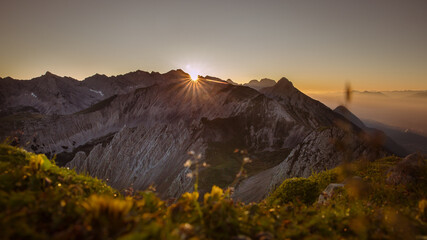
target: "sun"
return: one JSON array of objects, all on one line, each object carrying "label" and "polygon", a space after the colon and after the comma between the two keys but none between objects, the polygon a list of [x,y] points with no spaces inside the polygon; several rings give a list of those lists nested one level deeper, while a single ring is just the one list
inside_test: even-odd
[{"label": "sun", "polygon": [[191,79],[193,82],[197,82],[197,81],[199,78],[200,73],[201,75],[200,68],[198,68],[198,67],[191,64],[187,64],[185,68],[185,71],[189,74]]},{"label": "sun", "polygon": [[199,77],[198,78],[199,74],[195,72],[190,72],[189,74],[191,78],[192,81],[196,82],[197,81]]}]

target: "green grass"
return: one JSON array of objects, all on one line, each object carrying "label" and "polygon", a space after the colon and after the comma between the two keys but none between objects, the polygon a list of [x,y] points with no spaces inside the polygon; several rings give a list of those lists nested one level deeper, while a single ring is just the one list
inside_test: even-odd
[{"label": "green grass", "polygon": [[[72,170],[58,167],[43,155],[36,155],[23,150],[5,145],[0,145],[0,226],[2,239],[234,239],[410,239],[427,235],[427,201],[425,180],[417,185],[392,186],[385,184],[388,169],[401,159],[393,157],[381,159],[374,162],[356,162],[344,165],[334,169],[314,174],[308,178],[299,178],[287,180],[265,200],[259,203],[245,204],[233,201],[228,193],[215,186],[200,199],[197,193],[184,193],[175,203],[168,203],[161,200],[151,191],[138,192],[132,196],[125,197],[102,181],[91,177],[77,174]],[[326,205],[315,204],[319,192],[332,182],[339,182],[353,176],[362,177],[362,185],[348,183],[345,188],[337,191],[333,199]]]},{"label": "green grass", "polygon": [[310,204],[314,203],[320,192],[317,182],[311,180],[306,178],[291,178],[285,180],[279,187],[277,190],[272,193],[268,199],[268,202],[271,204],[278,205],[297,201],[301,202],[305,204]]}]

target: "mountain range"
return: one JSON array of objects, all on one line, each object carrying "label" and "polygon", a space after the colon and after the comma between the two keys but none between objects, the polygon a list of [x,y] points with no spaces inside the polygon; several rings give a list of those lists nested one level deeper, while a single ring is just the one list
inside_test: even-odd
[{"label": "mountain range", "polygon": [[393,91],[361,91],[353,90],[352,93],[358,95],[363,95],[369,97],[382,97],[386,98],[387,97],[406,98],[423,99],[427,98],[427,91],[425,90],[413,90]]},{"label": "mountain range", "polygon": [[[142,189],[154,186],[162,198],[174,198],[192,189],[195,179],[187,176],[195,170],[183,164],[190,158],[188,152],[194,151],[209,166],[200,170],[199,188],[202,193],[208,191],[212,185],[235,187],[234,198],[247,202],[261,200],[287,178],[299,176],[308,176],[313,172],[332,168],[343,162],[361,158],[372,159],[388,154],[405,154],[367,133],[367,129],[341,113],[334,111],[296,89],[288,79],[284,78],[269,86],[256,89],[209,76],[192,81],[187,73],[179,69],[163,73],[138,71],[111,77],[97,74],[80,81],[67,77],[60,77],[48,72],[43,76],[26,81],[9,78],[0,79],[0,120],[3,124],[0,132],[2,140],[11,135],[15,145],[56,158],[58,164],[106,180],[111,186],[121,189],[127,188]],[[236,180],[245,157],[253,161],[245,166],[247,177]]]}]

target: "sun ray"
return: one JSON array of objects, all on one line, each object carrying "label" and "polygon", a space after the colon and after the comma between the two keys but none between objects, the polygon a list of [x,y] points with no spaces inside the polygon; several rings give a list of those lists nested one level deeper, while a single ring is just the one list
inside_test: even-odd
[{"label": "sun ray", "polygon": [[192,115],[195,111],[199,111],[202,106],[209,105],[211,109],[212,107],[217,107],[211,103],[215,102],[215,94],[212,90],[216,88],[214,84],[228,85],[229,83],[219,80],[207,79],[197,74],[197,79],[193,79],[194,75],[193,73],[193,77],[189,76],[188,78],[178,82],[170,89],[173,94],[175,98],[185,100],[183,101],[177,101],[185,104],[180,107],[188,108],[192,108]]}]

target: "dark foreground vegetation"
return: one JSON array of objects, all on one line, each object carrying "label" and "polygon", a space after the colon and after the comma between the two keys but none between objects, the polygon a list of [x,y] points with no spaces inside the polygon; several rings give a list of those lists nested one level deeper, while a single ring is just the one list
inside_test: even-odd
[{"label": "dark foreground vegetation", "polygon": [[[6,145],[0,145],[0,239],[7,239],[344,239],[425,239],[427,234],[427,160],[419,157],[408,164],[396,157],[383,158],[373,162],[358,161],[316,174],[308,178],[298,178],[288,179],[261,203],[245,204],[233,201],[229,190],[225,191],[214,186],[211,192],[199,197],[198,192],[186,193],[174,202],[166,202],[159,199],[153,191],[136,192],[130,196],[113,189],[100,180],[77,174],[72,170],[58,167],[43,155],[37,155]],[[321,204],[317,202],[319,195],[331,183],[345,183],[344,187],[334,189],[332,197],[328,198]]]}]

